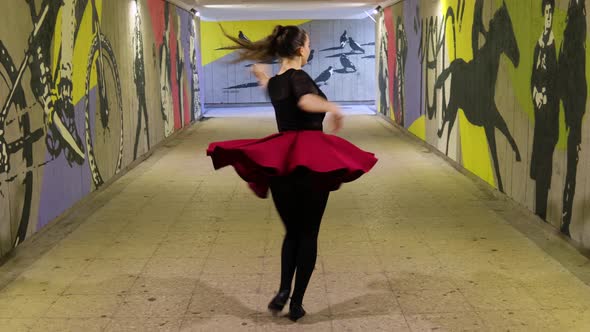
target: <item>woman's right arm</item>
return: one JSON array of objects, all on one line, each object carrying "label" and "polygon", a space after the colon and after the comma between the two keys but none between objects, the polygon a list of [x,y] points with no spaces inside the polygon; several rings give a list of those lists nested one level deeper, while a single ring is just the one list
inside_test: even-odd
[{"label": "woman's right arm", "polygon": [[315,94],[309,93],[300,97],[297,105],[301,109],[307,112],[318,113],[336,113],[340,112],[339,106],[334,103],[330,102],[323,98]]},{"label": "woman's right arm", "polygon": [[318,88],[308,74],[301,70],[296,70],[291,77],[291,82],[294,94],[297,101],[297,105],[302,111],[313,113],[330,113],[329,120],[332,124],[333,132],[337,132],[342,128],[343,116],[338,105],[328,101],[324,98],[318,95]]}]

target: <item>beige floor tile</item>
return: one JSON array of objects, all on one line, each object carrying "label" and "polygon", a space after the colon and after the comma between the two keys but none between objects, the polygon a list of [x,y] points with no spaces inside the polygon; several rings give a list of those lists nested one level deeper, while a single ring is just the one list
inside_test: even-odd
[{"label": "beige floor tile", "polygon": [[590,330],[590,309],[581,310],[577,308],[572,309],[558,309],[545,311],[551,313],[553,318],[561,327],[563,331],[581,332]]},{"label": "beige floor tile", "polygon": [[158,276],[142,274],[137,277],[130,289],[121,293],[137,295],[138,294],[145,294],[154,296],[159,295],[180,295],[192,293],[197,285],[198,275],[190,276],[191,275],[183,276]]},{"label": "beige floor tile", "polygon": [[323,255],[350,255],[348,254],[363,256],[372,256],[375,254],[371,245],[370,242],[359,242],[337,241],[326,241],[320,240],[318,247],[318,252]]},{"label": "beige floor tile", "polygon": [[96,295],[119,294],[128,291],[136,280],[141,271],[147,262],[147,259],[96,259],[90,263],[86,269],[76,278],[64,292],[65,295],[77,295],[92,294]]},{"label": "beige floor tile", "polygon": [[461,288],[460,291],[471,305],[477,310],[527,310],[541,309],[540,305],[524,288],[502,287],[482,288],[484,287],[469,287],[465,288]]},{"label": "beige floor tile", "polygon": [[118,319],[123,318],[162,317],[181,317],[185,314],[192,295],[187,293],[183,294],[131,294],[124,297],[120,306],[114,316]]},{"label": "beige floor tile", "polygon": [[324,276],[326,287],[328,293],[338,293],[343,292],[364,294],[370,292],[387,292],[392,291],[385,275],[381,273],[372,273],[350,272],[348,273],[326,273]]},{"label": "beige floor tile", "polygon": [[107,248],[111,247],[111,245],[106,246],[102,245],[89,245],[80,243],[76,243],[64,244],[59,243],[47,252],[44,256],[47,259],[51,259],[55,261],[58,261],[70,259],[92,259],[96,257],[103,251]]},{"label": "beige floor tile", "polygon": [[351,316],[395,314],[401,314],[401,309],[394,293],[384,291],[363,293],[355,292],[331,292],[327,294],[330,306],[330,311],[332,315],[341,316]]},{"label": "beige floor tile", "polygon": [[369,314],[364,314],[356,316],[335,316],[332,323],[334,331],[401,331],[399,332],[407,331],[411,331],[403,315],[399,314],[380,315],[375,313],[371,313]]},{"label": "beige floor tile", "polygon": [[3,330],[13,332],[30,332],[35,325],[38,320],[37,318],[33,319],[18,319],[20,318],[12,319],[4,319],[0,318],[0,325]]},{"label": "beige floor tile", "polygon": [[225,294],[223,290],[210,287],[199,287],[193,294],[188,308],[187,315],[193,317],[216,317],[222,315],[229,315],[242,318],[249,318],[254,319],[255,316],[265,311],[266,306],[263,307],[261,301],[262,297],[258,294]]},{"label": "beige floor tile", "polygon": [[209,256],[211,248],[211,245],[206,245],[200,242],[186,241],[167,241],[160,244],[155,250],[152,257],[165,259],[166,258],[175,259],[188,258],[199,259],[197,258],[203,259]]},{"label": "beige floor tile", "polygon": [[201,272],[205,263],[205,258],[166,258],[152,257],[147,262],[142,271],[143,275],[162,277],[197,277]]},{"label": "beige floor tile", "polygon": [[257,245],[260,243],[265,243],[269,237],[269,233],[265,232],[260,232],[256,231],[252,232],[236,231],[229,229],[225,229],[220,231],[215,241],[216,244],[235,245]]},{"label": "beige floor tile", "polygon": [[169,231],[166,235],[164,239],[163,243],[177,243],[177,242],[195,245],[204,246],[208,246],[216,240],[219,234],[217,231],[211,231],[211,232],[200,230],[193,232],[179,232]]},{"label": "beige floor tile", "polygon": [[386,271],[385,274],[393,291],[398,293],[406,290],[410,291],[415,290],[449,290],[455,288],[456,280],[446,269],[439,268],[428,271],[422,271],[410,268],[401,268],[394,271]]},{"label": "beige floor tile", "polygon": [[255,317],[238,317],[231,315],[220,315],[213,317],[196,317],[188,316],[183,319],[180,331],[185,332],[197,332],[220,331],[218,332],[227,331],[258,331],[255,321]]},{"label": "beige floor tile", "polygon": [[99,332],[104,331],[105,327],[109,324],[110,320],[109,318],[41,318],[33,325],[30,331],[35,332],[57,331],[64,332],[77,332],[81,331],[90,332]]},{"label": "beige floor tile", "polygon": [[96,257],[104,259],[117,259],[132,258],[136,259],[149,258],[153,256],[158,247],[160,241],[149,240],[145,240],[132,243],[123,243],[115,244],[102,252]]},{"label": "beige floor tile", "polygon": [[219,274],[202,273],[199,278],[196,291],[198,294],[200,288],[212,288],[220,290],[224,293],[229,295],[240,294],[247,294],[258,293],[262,278],[262,274],[258,273]]},{"label": "beige floor tile", "polygon": [[511,310],[507,311],[503,310],[495,310],[491,311],[478,311],[477,314],[483,321],[485,326],[491,331],[556,331],[554,332],[565,331],[560,324],[549,311],[539,310]]},{"label": "beige floor tile", "polygon": [[455,289],[439,290],[441,289],[431,289],[427,290],[403,291],[396,295],[398,301],[403,311],[404,315],[438,313],[455,313],[470,312],[474,310],[472,306],[467,301],[459,291]]},{"label": "beige floor tile", "polygon": [[169,228],[168,227],[168,232],[173,233],[178,233],[195,234],[201,232],[217,232],[221,227],[221,222],[216,218],[212,218],[205,221],[182,220],[178,220],[171,224]]},{"label": "beige floor tile", "polygon": [[111,317],[117,310],[123,299],[121,296],[115,295],[69,295],[59,297],[55,303],[51,306],[45,314],[46,318],[98,318]]},{"label": "beige floor tile", "polygon": [[364,229],[360,229],[356,232],[352,232],[346,228],[339,229],[326,230],[320,233],[319,238],[323,243],[344,243],[365,242],[369,242],[370,240],[368,232]]},{"label": "beige floor tile", "polygon": [[576,308],[582,310],[590,309],[590,286],[580,287],[569,287],[566,283],[564,286],[550,287],[525,287],[525,290],[530,297],[534,299],[539,303],[539,307],[545,309],[574,309]]},{"label": "beige floor tile", "polygon": [[249,244],[233,242],[235,243],[221,243],[217,242],[211,245],[210,249],[209,258],[214,259],[222,259],[226,257],[255,257],[262,258],[265,254],[265,241],[254,241]]},{"label": "beige floor tile", "polygon": [[39,261],[27,269],[18,277],[3,288],[0,292],[0,296],[21,295],[59,295],[64,291],[89,263],[86,259],[57,259],[44,257],[42,262]]},{"label": "beige floor tile", "polygon": [[263,258],[253,257],[226,257],[222,258],[211,258],[206,260],[203,269],[203,273],[226,273],[230,274],[243,273],[261,273],[263,266]]},{"label": "beige floor tile", "polygon": [[287,318],[286,313],[277,317],[265,316],[258,318],[257,323],[257,331],[286,331],[301,332],[305,331],[320,332],[324,332],[335,331],[332,326],[331,316],[313,315],[309,314],[300,319],[296,322],[292,322]]},{"label": "beige floor tile", "polygon": [[412,331],[489,331],[480,317],[474,312],[460,312],[458,313],[421,314],[405,316]]},{"label": "beige floor tile", "polygon": [[5,319],[18,318],[29,319],[42,317],[47,311],[51,305],[57,301],[58,297],[57,295],[42,295],[36,294],[34,295],[27,295],[5,296],[0,297],[0,318]]},{"label": "beige floor tile", "polygon": [[146,332],[175,332],[179,331],[182,322],[182,318],[176,317],[147,317],[135,318],[123,317],[121,318],[116,318],[109,321],[107,327],[100,331],[111,332],[137,331]]},{"label": "beige floor tile", "polygon": [[326,255],[322,257],[324,271],[327,273],[359,272],[373,273],[382,272],[383,268],[378,260],[375,256],[363,256],[341,255]]}]

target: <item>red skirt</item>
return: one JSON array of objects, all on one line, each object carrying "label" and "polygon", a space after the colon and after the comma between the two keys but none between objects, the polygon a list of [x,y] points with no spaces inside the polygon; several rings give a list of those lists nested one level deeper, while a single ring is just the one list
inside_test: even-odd
[{"label": "red skirt", "polygon": [[304,131],[287,131],[275,134],[259,139],[244,139],[216,142],[210,143],[206,154],[212,158],[213,165],[216,170],[229,165],[233,166],[239,176],[248,183],[250,187],[259,198],[267,198],[270,178],[289,175],[297,171],[312,177],[314,185],[317,190],[337,190],[342,183],[354,181],[373,167],[377,161],[373,153],[364,151],[342,138],[319,131],[306,130]]}]

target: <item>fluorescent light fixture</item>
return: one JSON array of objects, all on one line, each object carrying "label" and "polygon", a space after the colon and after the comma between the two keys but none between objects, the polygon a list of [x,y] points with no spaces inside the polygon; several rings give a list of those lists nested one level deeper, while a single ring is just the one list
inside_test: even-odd
[{"label": "fluorescent light fixture", "polygon": [[[260,8],[275,8],[280,9],[285,7],[275,4],[220,4],[218,5],[204,5],[203,7],[207,8],[218,9],[242,9],[255,8],[253,7]],[[367,3],[357,2],[359,3],[339,3],[337,7],[349,7],[351,8],[367,6]],[[301,7],[301,4],[297,5]]]}]

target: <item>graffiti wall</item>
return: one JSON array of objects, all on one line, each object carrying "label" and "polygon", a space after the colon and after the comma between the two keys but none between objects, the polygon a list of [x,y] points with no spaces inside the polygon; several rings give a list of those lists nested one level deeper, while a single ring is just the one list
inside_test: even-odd
[{"label": "graffiti wall", "polygon": [[53,220],[86,195],[99,187],[170,134],[200,118],[201,100],[198,77],[200,69],[199,23],[192,14],[160,0],[32,0],[3,2],[0,6],[4,22],[0,27],[0,159],[0,257]]},{"label": "graffiti wall", "polygon": [[586,48],[588,26],[586,16],[586,0],[458,0],[436,1],[405,0],[382,10],[376,32],[378,49],[377,67],[379,112],[437,148],[472,172],[536,213],[540,218],[556,227],[586,248],[590,247],[590,122],[584,115],[588,106],[588,73],[587,63],[590,53]]},{"label": "graffiti wall", "polygon": [[[225,46],[231,45],[231,41],[224,37],[219,26],[219,22],[227,32],[244,39],[259,40],[269,35],[277,24],[286,25],[298,25],[309,33],[311,52],[309,63],[303,68],[318,84],[330,100],[344,102],[348,101],[373,102],[375,95],[375,24],[370,18],[359,20],[271,21],[207,22],[202,22],[202,35],[208,37],[203,39],[203,61],[206,81],[204,85],[206,104],[235,104],[262,103],[270,101],[265,93],[261,93],[254,75],[250,72],[251,62],[232,63],[236,58],[236,52],[220,49]],[[276,60],[272,60],[273,73],[279,72],[280,63]]]}]

